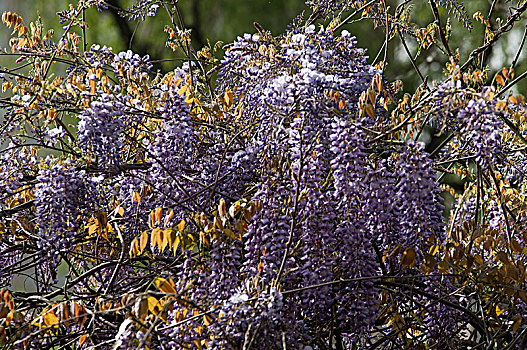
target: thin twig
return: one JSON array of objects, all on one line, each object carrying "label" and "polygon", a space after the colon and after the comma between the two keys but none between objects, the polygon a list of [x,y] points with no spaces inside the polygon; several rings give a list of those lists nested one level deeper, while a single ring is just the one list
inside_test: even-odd
[{"label": "thin twig", "polygon": [[513,68],[515,67],[522,52],[527,36],[527,25],[526,25],[520,45],[515,56],[514,60],[512,61],[511,68]]},{"label": "thin twig", "polygon": [[403,37],[399,28],[397,28],[397,31],[404,48],[411,62],[414,69],[418,74],[421,80],[425,85],[426,89],[429,90],[428,85],[427,87],[426,82],[425,78],[420,71],[415,61],[415,60],[409,50],[405,41],[404,37]]}]

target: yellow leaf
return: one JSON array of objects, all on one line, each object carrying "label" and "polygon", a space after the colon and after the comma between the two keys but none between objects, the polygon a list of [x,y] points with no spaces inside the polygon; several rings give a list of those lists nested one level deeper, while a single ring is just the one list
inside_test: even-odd
[{"label": "yellow leaf", "polygon": [[156,213],[152,212],[150,214],[150,226],[153,227],[155,226],[155,214]]},{"label": "yellow leaf", "polygon": [[54,326],[58,324],[59,322],[59,320],[57,316],[51,311],[48,311],[43,317],[44,324],[47,326]]},{"label": "yellow leaf", "polygon": [[374,78],[374,86],[378,92],[381,92],[382,90],[382,79],[380,75],[381,74],[376,74]]},{"label": "yellow leaf", "polygon": [[2,88],[2,92],[4,92],[8,89],[12,87],[13,84],[9,82],[5,82],[4,84],[3,82]]},{"label": "yellow leaf", "polygon": [[225,92],[224,96],[225,104],[228,106],[226,107],[230,107],[233,105],[234,101],[234,97],[232,91],[229,89],[228,88]]},{"label": "yellow leaf", "polygon": [[141,203],[141,196],[138,192],[134,192],[133,199],[135,202],[140,203]]},{"label": "yellow leaf", "polygon": [[156,315],[162,310],[162,306],[159,302],[155,297],[149,296],[147,300],[148,302],[148,310],[154,314]]},{"label": "yellow leaf", "polygon": [[500,262],[502,262],[504,264],[508,264],[509,262],[509,261],[508,257],[506,253],[502,251],[499,251],[496,255],[496,256]]},{"label": "yellow leaf", "polygon": [[10,326],[8,325],[10,324],[12,320],[14,315],[14,311],[12,311],[14,310],[10,311],[7,315],[5,319],[6,326]]},{"label": "yellow leaf", "polygon": [[90,91],[91,95],[94,95],[96,90],[96,81],[92,79],[91,79],[89,83],[90,87]]},{"label": "yellow leaf", "polygon": [[168,213],[168,214],[165,219],[164,225],[167,226],[169,221],[174,217],[174,211],[172,210],[171,209]]},{"label": "yellow leaf", "polygon": [[511,247],[514,251],[519,253],[523,251],[523,249],[519,243],[515,240],[513,239],[511,242]]},{"label": "yellow leaf", "polygon": [[522,290],[518,290],[518,296],[522,301],[527,302],[527,294]]},{"label": "yellow leaf", "polygon": [[375,105],[376,101],[376,94],[374,90],[369,90],[368,93],[368,97],[372,105]]},{"label": "yellow leaf", "polygon": [[123,207],[119,206],[118,211],[117,209],[117,213],[121,216],[124,216],[124,212],[125,212]]},{"label": "yellow leaf", "polygon": [[148,231],[144,231],[141,235],[140,239],[139,248],[140,252],[142,253],[146,247],[148,242]]},{"label": "yellow leaf", "polygon": [[48,109],[47,118],[49,120],[54,120],[58,115],[57,111],[54,109],[50,109],[49,111]]},{"label": "yellow leaf", "polygon": [[212,323],[213,319],[212,317],[208,315],[204,315],[203,318],[204,323],[207,327]]},{"label": "yellow leaf", "polygon": [[429,250],[429,254],[433,256],[436,255],[439,249],[439,245],[435,245],[431,246]]},{"label": "yellow leaf", "polygon": [[496,305],[496,312],[497,316],[501,316],[500,315],[507,310],[505,309],[500,309],[498,305]]},{"label": "yellow leaf", "polygon": [[155,216],[156,222],[161,223],[162,213],[162,209],[163,208],[159,207],[157,208],[156,208],[155,212]]},{"label": "yellow leaf", "polygon": [[218,218],[219,217],[214,217],[214,226],[221,230],[225,229],[223,224],[222,219]]},{"label": "yellow leaf", "polygon": [[180,242],[180,238],[181,237],[177,236],[174,241],[173,244],[172,248],[173,250],[174,256],[176,255],[178,246],[179,246]]},{"label": "yellow leaf", "polygon": [[343,109],[346,105],[346,102],[344,100],[340,100],[339,103],[339,109]]},{"label": "yellow leaf", "polygon": [[504,86],[505,84],[505,82],[502,76],[498,74],[497,76],[496,74],[496,82],[500,85]]},{"label": "yellow leaf", "polygon": [[502,73],[505,78],[505,79],[509,80],[509,72],[508,68],[503,68]]},{"label": "yellow leaf", "polygon": [[178,232],[171,228],[169,228],[164,230],[164,236],[168,241],[169,246],[171,249],[173,245]]},{"label": "yellow leaf", "polygon": [[240,201],[238,201],[231,205],[231,207],[229,209],[229,214],[233,219],[234,217],[241,207],[241,205]]},{"label": "yellow leaf", "polygon": [[23,37],[25,38],[20,39],[18,43],[18,48],[20,48],[24,47],[27,43],[28,42],[27,38]]},{"label": "yellow leaf", "polygon": [[162,239],[161,234],[162,236],[162,231],[160,228],[156,228],[152,230],[151,237],[151,246],[152,252],[156,246],[160,246],[159,247],[161,250]]},{"label": "yellow leaf", "polygon": [[137,239],[138,238],[134,238],[134,239],[131,243],[129,255],[130,255],[130,257],[136,256],[139,251],[139,245]]},{"label": "yellow leaf", "polygon": [[220,202],[218,208],[218,210],[219,214],[223,217],[227,216],[226,203],[224,199],[222,198],[221,197]]},{"label": "yellow leaf", "polygon": [[88,334],[86,334],[82,335],[79,339],[79,346],[82,347],[82,346],[85,342],[88,336]]},{"label": "yellow leaf", "polygon": [[185,227],[185,220],[182,219],[178,225],[178,229],[179,233],[182,233]]},{"label": "yellow leaf", "polygon": [[106,239],[108,241],[109,241],[107,233],[107,229],[102,229],[99,227],[98,226],[98,231],[97,231],[99,235]]},{"label": "yellow leaf", "polygon": [[169,244],[169,232],[166,230],[165,230],[160,233],[160,238],[159,242],[160,244],[160,248],[161,252],[163,252],[168,244]]},{"label": "yellow leaf", "polygon": [[164,293],[175,294],[176,292],[174,288],[169,281],[163,278],[157,278],[155,282],[158,289],[164,292]]},{"label": "yellow leaf", "polygon": [[178,95],[181,95],[179,96],[183,95],[186,91],[188,87],[187,85],[183,85],[179,90],[178,93]]},{"label": "yellow leaf", "polygon": [[148,313],[148,303],[147,299],[137,299],[134,306],[134,312],[136,316],[137,317],[142,320],[143,320],[147,317]]},{"label": "yellow leaf", "polygon": [[89,235],[91,235],[95,233],[97,231],[98,225],[93,221],[94,222],[90,225],[89,226]]},{"label": "yellow leaf", "polygon": [[104,212],[97,212],[96,215],[96,220],[98,227],[99,232],[98,233],[107,239],[107,237],[106,232],[105,232],[108,225],[107,214]]}]

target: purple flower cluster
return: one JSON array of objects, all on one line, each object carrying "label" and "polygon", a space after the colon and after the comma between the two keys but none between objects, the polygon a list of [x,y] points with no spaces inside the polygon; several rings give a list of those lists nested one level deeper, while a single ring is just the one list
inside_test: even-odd
[{"label": "purple flower cluster", "polygon": [[92,45],[89,50],[84,53],[85,57],[87,61],[92,67],[96,68],[100,68],[106,65],[111,65],[114,61],[115,55],[112,51],[112,48],[108,48],[105,44],[102,48],[100,45]]},{"label": "purple flower cluster", "polygon": [[22,253],[15,248],[16,244],[15,237],[9,235],[8,237],[7,232],[0,232],[0,289],[6,288],[10,283],[13,277],[13,267],[16,266],[22,257]]},{"label": "purple flower cluster", "polygon": [[392,236],[405,246],[419,247],[424,250],[435,241],[429,238],[435,237],[441,241],[444,239],[444,227],[442,215],[443,207],[440,203],[439,188],[435,178],[435,174],[431,168],[432,163],[424,151],[424,145],[410,141],[404,151],[400,155],[393,174],[398,178],[394,199],[394,216],[391,220],[397,219],[400,233]]},{"label": "purple flower cluster", "polygon": [[116,74],[121,70],[128,71],[132,69],[138,69],[142,71],[144,75],[146,72],[150,72],[153,66],[150,60],[149,55],[141,56],[132,52],[130,49],[125,52],[121,52],[114,56],[114,61],[112,65]]},{"label": "purple flower cluster", "polygon": [[485,89],[479,93],[464,89],[460,81],[454,82],[450,80],[439,85],[434,94],[430,114],[434,126],[448,132],[453,132],[455,137],[441,153],[457,156],[472,156],[478,164],[486,169],[494,162],[500,167],[507,157],[508,150],[502,140],[504,123],[500,114],[506,119],[510,119],[511,115],[505,110],[500,110],[498,103],[493,97],[494,91],[490,88]]},{"label": "purple flower cluster", "polygon": [[[323,30],[315,34],[313,26],[288,34],[278,44],[261,37],[247,35],[237,41],[226,54],[222,71],[222,89],[233,85],[243,94],[237,103],[244,106],[245,119],[240,120],[240,125],[248,125],[256,119],[258,126],[247,141],[254,156],[250,158],[261,171],[260,187],[255,196],[262,202],[263,208],[252,220],[244,241],[246,253],[242,272],[267,284],[279,284],[287,290],[300,286],[324,286],[309,288],[283,300],[286,311],[275,320],[287,325],[287,342],[294,344],[308,344],[328,330],[319,325],[329,324],[356,339],[374,323],[378,292],[373,279],[380,274],[379,260],[374,245],[382,251],[396,242],[410,246],[422,244],[434,233],[441,240],[444,232],[441,217],[442,208],[437,197],[438,188],[425,153],[411,143],[402,149],[401,161],[390,168],[383,162],[369,162],[364,144],[366,137],[358,126],[369,126],[376,121],[369,117],[350,123],[356,111],[345,108],[328,94],[330,90],[338,91],[346,106],[356,106],[361,92],[367,88],[376,71],[365,63],[363,52],[355,47],[354,39],[345,31],[337,37]],[[411,183],[417,176],[423,184],[415,185]],[[423,207],[417,213],[414,207]]]},{"label": "purple flower cluster", "polygon": [[[6,109],[1,123],[0,148],[0,288],[8,287],[14,275],[26,276],[37,284],[37,292],[14,292],[17,311],[8,328],[0,299],[0,347],[6,334],[32,348],[59,348],[78,342],[97,348],[230,349],[459,348],[480,346],[511,347],[525,331],[525,233],[526,207],[525,104],[522,96],[503,97],[513,72],[504,68],[495,79],[500,92],[482,86],[485,73],[469,70],[477,48],[464,65],[451,59],[451,77],[413,96],[398,98],[399,83],[389,84],[382,75],[388,64],[372,66],[352,35],[338,24],[343,11],[362,10],[362,19],[373,19],[375,26],[409,25],[410,2],[395,8],[396,24],[385,2],[362,0],[308,0],[313,12],[303,27],[299,19],[277,38],[256,24],[259,34],[246,34],[225,47],[224,59],[207,74],[207,48],[184,59],[182,68],[153,77],[152,61],[129,50],[115,54],[110,47],[95,45],[81,55],[80,36],[69,32],[56,44],[42,42],[39,22],[18,29],[19,51],[32,69],[0,73],[3,90],[12,91],[12,97],[1,100]],[[450,172],[469,182],[462,194],[450,189],[455,199],[447,237],[438,183]],[[161,0],[137,0],[123,13],[133,20],[155,15]],[[430,0],[433,11],[436,4],[447,8],[468,28],[471,24],[461,0]],[[447,138],[428,154],[415,133],[425,136],[429,124]],[[69,66],[64,75],[53,79],[42,59],[52,57]],[[84,26],[80,19],[84,6],[60,12],[63,22]],[[2,21],[24,25],[18,15],[6,12]],[[89,0],[83,5],[105,7],[102,1]],[[70,268],[64,279],[60,278],[59,265]],[[332,20],[328,27],[314,25],[319,20]],[[510,16],[520,18],[521,5]]]},{"label": "purple flower cluster", "polygon": [[124,143],[125,120],[127,119],[127,109],[123,103],[107,94],[103,94],[100,100],[91,103],[89,108],[84,111],[81,116],[77,127],[79,131],[78,141],[83,149],[94,154],[97,158],[97,164],[108,167],[109,166],[117,165],[121,163],[121,154]]},{"label": "purple flower cluster", "polygon": [[484,168],[488,168],[489,164],[496,162],[500,163],[503,158],[503,148],[501,139],[503,123],[497,114],[496,103],[490,103],[484,98],[472,99],[467,103],[466,107],[459,111],[458,116],[460,120],[460,125],[463,125],[459,133],[462,137],[464,143],[471,143],[467,150],[475,155],[475,160]]},{"label": "purple flower cluster", "polygon": [[472,30],[472,22],[463,3],[458,0],[439,0],[439,4],[443,7],[447,9],[449,14],[453,12],[457,20],[461,23],[467,28]]},{"label": "purple flower cluster", "polygon": [[84,171],[75,169],[69,164],[58,163],[41,170],[37,178],[39,182],[34,188],[36,209],[35,218],[39,239],[37,243],[43,256],[56,263],[61,259],[60,254],[67,251],[74,246],[79,230],[84,223],[82,218],[89,213],[96,200],[94,193],[94,187]]},{"label": "purple flower cluster", "polygon": [[122,15],[127,17],[130,20],[135,20],[139,19],[143,21],[148,17],[152,17],[156,15],[159,5],[157,1],[151,0],[137,0],[131,7],[123,11]]}]

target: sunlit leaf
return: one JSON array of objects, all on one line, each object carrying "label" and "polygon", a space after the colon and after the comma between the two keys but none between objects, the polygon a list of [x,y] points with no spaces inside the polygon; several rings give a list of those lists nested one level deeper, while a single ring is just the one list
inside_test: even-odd
[{"label": "sunlit leaf", "polygon": [[131,243],[130,247],[130,251],[129,253],[130,257],[132,257],[136,256],[139,252],[139,244],[137,238],[134,238]]},{"label": "sunlit leaf", "polygon": [[148,240],[149,236],[148,231],[145,231],[141,234],[140,238],[139,249],[141,253],[143,252],[146,247],[148,243]]},{"label": "sunlit leaf", "polygon": [[165,218],[164,225],[167,226],[170,221],[174,216],[174,212],[173,210],[169,210],[168,214]]},{"label": "sunlit leaf", "polygon": [[218,210],[219,214],[223,217],[225,217],[227,216],[226,203],[224,199],[222,197],[218,206]]},{"label": "sunlit leaf", "polygon": [[497,304],[495,308],[497,316],[500,316],[504,312],[506,311],[505,307],[504,309],[501,309]]},{"label": "sunlit leaf", "polygon": [[158,289],[166,293],[173,294],[177,293],[176,292],[173,285],[167,280],[163,278],[157,278],[155,282],[156,285]]},{"label": "sunlit leaf", "polygon": [[231,107],[233,105],[234,101],[234,97],[232,91],[229,89],[228,88],[225,92],[224,96],[224,100],[227,107]]},{"label": "sunlit leaf", "polygon": [[204,324],[208,327],[211,323],[212,325],[213,319],[212,317],[208,315],[204,315],[203,318],[203,320]]},{"label": "sunlit leaf", "polygon": [[174,255],[174,257],[177,253],[177,250],[180,244],[180,237],[178,236],[177,235],[173,243],[172,247]]},{"label": "sunlit leaf", "polygon": [[43,315],[43,321],[46,326],[54,326],[58,324],[59,323],[59,319],[58,318],[53,311],[48,311],[47,313]]},{"label": "sunlit leaf", "polygon": [[504,86],[505,84],[505,82],[502,76],[498,74],[497,76],[496,74],[496,79],[495,77],[497,83],[500,85]]},{"label": "sunlit leaf", "polygon": [[185,220],[182,219],[178,225],[178,229],[179,233],[182,233],[184,231],[185,225],[185,223],[186,225]]},{"label": "sunlit leaf", "polygon": [[154,314],[157,315],[162,308],[162,306],[159,302],[155,297],[150,296],[147,298],[148,306],[148,310]]},{"label": "sunlit leaf", "polygon": [[182,95],[186,92],[188,87],[187,85],[184,85],[179,89],[178,94],[179,95],[181,96]]},{"label": "sunlit leaf", "polygon": [[162,240],[162,236],[163,232],[160,228],[156,228],[152,230],[150,238],[151,238],[151,246],[152,252],[157,245],[161,251]]},{"label": "sunlit leaf", "polygon": [[164,238],[165,236],[167,240],[170,248],[172,248],[173,245],[176,237],[178,233],[177,232],[177,231],[171,228],[169,228],[164,230]]},{"label": "sunlit leaf", "polygon": [[163,252],[169,243],[170,235],[169,237],[170,231],[166,230],[162,230],[160,233],[160,250]]},{"label": "sunlit leaf", "polygon": [[85,334],[79,337],[79,346],[82,347],[82,346],[85,342],[88,337],[88,334]]},{"label": "sunlit leaf", "polygon": [[135,202],[140,203],[141,203],[141,196],[138,192],[134,192],[133,199]]},{"label": "sunlit leaf", "polygon": [[10,326],[9,325],[13,319],[14,315],[14,311],[10,311],[6,316],[5,318],[5,322],[6,326]]},{"label": "sunlit leaf", "polygon": [[438,245],[434,245],[430,247],[429,252],[430,255],[435,256],[439,250],[440,246]]}]

